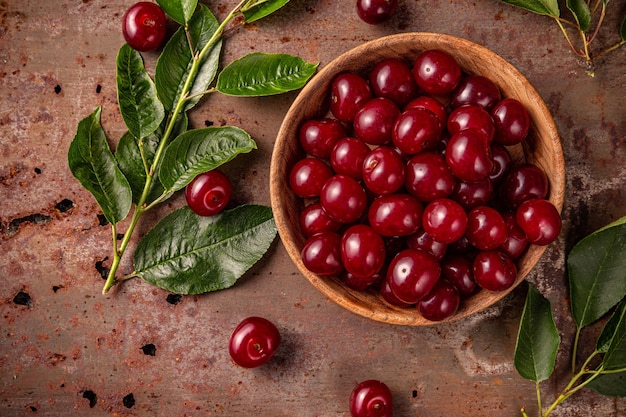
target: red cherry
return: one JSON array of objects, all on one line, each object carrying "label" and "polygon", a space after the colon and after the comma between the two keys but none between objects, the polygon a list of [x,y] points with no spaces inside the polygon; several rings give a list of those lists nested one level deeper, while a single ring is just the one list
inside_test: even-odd
[{"label": "red cherry", "polygon": [[240,366],[247,368],[253,368],[264,364],[274,355],[280,344],[280,335],[278,330],[275,325],[265,318],[252,316],[245,319],[234,329],[229,341],[229,353],[234,362]]},{"label": "red cherry", "polygon": [[190,209],[195,213],[202,216],[211,216],[222,212],[230,200],[232,193],[232,185],[228,177],[219,171],[213,170],[196,176],[187,186],[185,192],[186,201]]},{"label": "red cherry", "polygon": [[138,2],[132,6],[125,12],[122,22],[122,29],[123,35],[127,43],[137,51],[146,52],[158,49],[162,44],[166,34],[166,16],[162,9],[155,3],[147,2]]}]

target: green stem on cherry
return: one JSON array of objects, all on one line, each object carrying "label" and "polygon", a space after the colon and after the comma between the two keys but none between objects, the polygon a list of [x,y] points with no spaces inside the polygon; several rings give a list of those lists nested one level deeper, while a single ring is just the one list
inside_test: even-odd
[{"label": "green stem on cherry", "polygon": [[105,295],[117,283],[116,276],[120,263],[136,226],[143,213],[156,205],[156,201],[161,201],[173,190],[167,190],[154,202],[148,205],[146,203],[155,173],[163,153],[171,135],[178,116],[184,111],[184,107],[189,98],[189,93],[204,58],[212,49],[222,37],[225,28],[242,10],[243,6],[253,7],[263,2],[247,0],[242,0],[225,18],[200,52],[195,54],[190,40],[188,27],[184,27],[188,38],[190,50],[192,54],[192,64],[175,107],[168,119],[167,125],[154,156],[153,162],[147,172],[145,184],[140,198],[135,207],[131,220],[118,249],[116,227],[112,224],[113,236],[113,261],[102,291]]}]

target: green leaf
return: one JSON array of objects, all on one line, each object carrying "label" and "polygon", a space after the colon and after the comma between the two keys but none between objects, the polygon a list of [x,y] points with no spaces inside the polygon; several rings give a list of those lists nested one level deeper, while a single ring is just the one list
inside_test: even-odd
[{"label": "green leaf", "polygon": [[244,6],[242,10],[246,23],[250,23],[260,19],[274,12],[282,7],[287,4],[291,0],[272,0],[260,1],[256,0],[248,3],[253,5],[251,6]]},{"label": "green leaf", "polygon": [[101,208],[105,217],[111,224],[115,224],[124,219],[129,213],[132,203],[131,189],[127,180],[121,172],[109,147],[105,133],[100,124],[101,109],[99,106],[93,113],[79,122],[76,134],[70,145],[68,152],[68,162],[71,172],[78,180],[94,197]]},{"label": "green leaf", "polygon": [[[133,202],[137,204],[139,202],[145,186],[147,175],[147,170],[152,164],[165,127],[165,121],[156,131],[141,140],[138,139],[128,132],[123,135],[116,149],[115,156],[118,162],[119,167],[128,180],[132,190]],[[148,196],[145,202],[149,204],[162,195],[164,189],[159,180],[157,171],[154,175]],[[174,137],[186,131],[187,127],[187,118],[186,113],[181,113],[172,133]],[[145,159],[145,164],[142,158],[142,152]]]},{"label": "green leaf", "polygon": [[567,259],[572,315],[577,326],[581,328],[594,322],[604,315],[626,295],[626,216],[617,221],[591,234],[578,242],[570,252]]},{"label": "green leaf", "polygon": [[567,8],[571,11],[575,18],[577,22],[579,29],[586,32],[589,28],[591,23],[591,13],[588,4],[583,0],[567,0],[566,4]]},{"label": "green leaf", "polygon": [[608,350],[615,335],[618,330],[619,325],[621,324],[623,320],[626,320],[626,299],[624,299],[619,305],[609,320],[605,325],[602,332],[599,337],[596,346],[596,350],[601,353],[606,353]]},{"label": "green leaf", "polygon": [[229,126],[222,127],[211,127],[191,130],[181,135],[169,144],[164,153],[159,173],[161,182],[167,190],[174,191],[180,190],[195,178],[198,174],[212,170],[225,163],[242,153],[247,153],[257,148],[256,144],[246,132],[240,128]]},{"label": "green leaf", "polygon": [[164,117],[165,113],[162,103],[158,100],[154,83],[146,72],[141,54],[132,48],[128,44],[124,44],[120,49],[117,56],[117,73],[116,71],[118,101],[121,114],[128,129],[134,136],[141,138],[149,135],[157,129]]},{"label": "green leaf", "polygon": [[[188,38],[185,29],[181,27],[174,34],[165,46],[157,62],[155,70],[155,82],[158,94],[166,109],[171,111],[179,100],[192,69],[195,54],[190,50]],[[203,58],[199,64],[198,71],[190,88],[189,95],[185,105],[185,111],[191,108],[201,99],[201,93],[207,90],[217,74],[222,43],[220,39]],[[188,25],[189,39],[194,48],[194,52],[198,52],[206,46],[219,27],[217,19],[205,5],[199,4]]]},{"label": "green leaf", "polygon": [[166,217],[141,239],[134,254],[134,263],[137,275],[146,281],[166,290],[182,294],[195,294],[229,288],[250,268],[262,258],[275,238],[277,232],[270,207],[254,205],[244,205],[214,216],[203,217],[195,214],[186,206],[175,211]]},{"label": "green leaf", "polygon": [[622,21],[620,28],[620,37],[622,42],[626,42],[626,16],[624,16],[624,18]]},{"label": "green leaf", "polygon": [[541,295],[534,285],[529,284],[528,294],[522,315],[514,356],[514,365],[520,375],[524,378],[537,382],[548,379],[554,370],[557,352],[560,342],[558,331],[554,322],[549,301]]},{"label": "green leaf", "polygon": [[198,1],[196,0],[157,0],[157,2],[167,15],[179,24],[184,26],[188,22],[192,16],[197,5]]},{"label": "green leaf", "polygon": [[233,62],[221,71],[218,77],[216,89],[224,94],[236,96],[264,96],[282,93],[300,88],[313,76],[318,65],[305,62],[301,58],[285,54],[274,54],[252,53]]},{"label": "green leaf", "polygon": [[[599,340],[608,340],[609,343],[604,342],[601,347],[608,345],[606,352],[603,358],[602,365],[603,369],[608,370],[616,370],[626,368],[626,300],[623,299],[616,311],[603,330]],[[611,335],[604,335],[606,331]]]},{"label": "green leaf", "polygon": [[616,373],[604,374],[599,376],[589,383],[586,386],[603,395],[613,397],[626,397],[626,371]]},{"label": "green leaf", "polygon": [[518,7],[529,11],[535,13],[542,15],[546,15],[554,17],[560,17],[560,12],[558,2],[557,0],[499,0],[510,5]]}]

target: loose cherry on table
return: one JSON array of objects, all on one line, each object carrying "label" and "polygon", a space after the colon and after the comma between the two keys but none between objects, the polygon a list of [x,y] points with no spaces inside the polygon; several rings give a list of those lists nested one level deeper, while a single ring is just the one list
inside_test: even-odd
[{"label": "loose cherry on table", "polygon": [[185,192],[186,201],[190,209],[195,213],[202,216],[211,216],[222,212],[229,202],[232,195],[232,185],[228,177],[218,170],[213,170],[197,175],[187,186]]},{"label": "loose cherry on table", "polygon": [[398,5],[398,0],[357,0],[356,7],[357,13],[360,19],[369,24],[375,25],[383,23],[392,18],[396,12]]},{"label": "loose cherry on table", "polygon": [[146,2],[138,2],[130,7],[124,14],[122,22],[122,32],[126,42],[134,49],[141,52],[146,52],[155,50],[159,48],[163,42],[166,35],[166,27],[167,21],[165,13],[156,3]]},{"label": "loose cherry on table", "polygon": [[280,333],[274,324],[268,320],[262,317],[253,316],[245,319],[238,324],[231,335],[229,342],[229,353],[234,362],[240,366],[247,368],[252,368],[260,366],[266,363],[274,355],[280,344]]},{"label": "loose cherry on table", "polygon": [[366,380],[357,384],[353,389],[349,398],[349,406],[351,417],[392,417],[393,413],[393,399],[391,391],[386,384],[377,380]]}]

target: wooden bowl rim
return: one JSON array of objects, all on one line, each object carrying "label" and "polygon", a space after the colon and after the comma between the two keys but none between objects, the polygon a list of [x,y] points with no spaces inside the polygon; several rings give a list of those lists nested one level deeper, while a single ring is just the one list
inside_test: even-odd
[{"label": "wooden bowl rim", "polygon": [[471,297],[472,303],[465,302],[454,316],[446,320],[435,322],[424,319],[415,308],[399,308],[384,302],[380,296],[375,294],[350,290],[336,278],[319,276],[308,271],[300,257],[301,248],[296,243],[298,232],[289,227],[288,217],[297,213],[286,213],[287,161],[288,157],[285,153],[286,141],[295,140],[294,130],[300,126],[299,108],[310,102],[309,95],[328,90],[333,77],[340,72],[350,70],[350,64],[360,57],[366,56],[370,65],[394,54],[403,57],[408,54],[395,51],[406,49],[406,45],[415,46],[413,53],[430,49],[443,49],[453,54],[457,50],[464,50],[481,62],[489,62],[490,67],[503,68],[510,78],[504,78],[501,73],[485,74],[501,88],[504,97],[510,82],[517,83],[523,97],[516,96],[521,102],[534,104],[529,108],[533,128],[541,127],[542,139],[538,144],[548,146],[542,152],[547,151],[549,159],[547,168],[552,168],[549,199],[561,213],[563,204],[565,185],[565,165],[561,141],[554,121],[542,98],[531,84],[515,67],[491,50],[468,40],[444,34],[421,32],[414,32],[386,36],[367,42],[344,53],[332,60],[320,70],[299,93],[290,107],[280,127],[272,154],[270,166],[270,193],[271,205],[280,238],[291,259],[308,281],[328,298],[349,311],[376,321],[399,325],[426,326],[455,321],[487,308],[507,295],[520,284],[535,266],[545,251],[547,247],[532,245],[519,262],[518,276],[512,287],[499,293],[483,290]]}]

